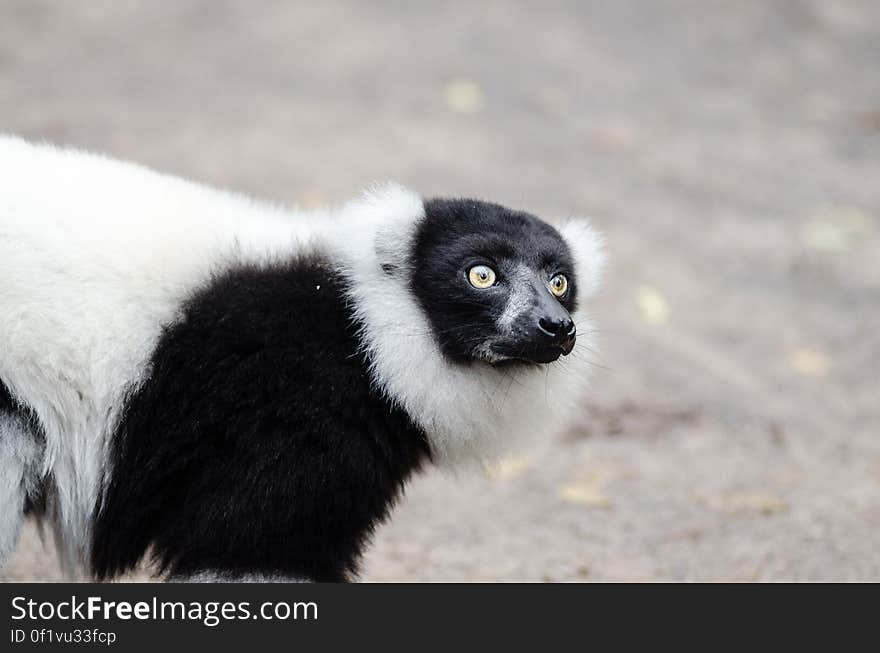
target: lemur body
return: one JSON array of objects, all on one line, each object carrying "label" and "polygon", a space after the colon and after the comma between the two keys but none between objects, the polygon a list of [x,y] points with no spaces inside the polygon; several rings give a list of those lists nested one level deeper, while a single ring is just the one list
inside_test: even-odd
[{"label": "lemur body", "polygon": [[596,237],[584,221],[572,221],[558,231],[533,216],[473,200],[428,200],[395,185],[382,188],[335,211],[293,212],[98,156],[0,137],[0,502],[0,564],[13,548],[23,516],[29,511],[50,522],[69,571],[106,579],[130,569],[150,552],[158,570],[169,578],[344,580],[355,575],[360,552],[412,473],[428,461],[446,464],[480,461],[522,436],[548,432],[568,415],[568,405],[582,396],[588,364],[583,355],[561,357],[590,335],[584,303],[596,285],[603,260]]}]

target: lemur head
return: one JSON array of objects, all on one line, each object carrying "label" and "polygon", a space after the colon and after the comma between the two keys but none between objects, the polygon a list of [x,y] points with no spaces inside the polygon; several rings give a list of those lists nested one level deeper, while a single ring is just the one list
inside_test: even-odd
[{"label": "lemur head", "polygon": [[556,229],[531,214],[511,210],[496,204],[460,199],[435,199],[424,202],[425,216],[417,230],[411,264],[413,292],[427,316],[443,354],[456,361],[482,361],[493,365],[550,363],[570,353],[575,345],[577,326],[572,317],[577,303],[579,282],[568,245]]}]

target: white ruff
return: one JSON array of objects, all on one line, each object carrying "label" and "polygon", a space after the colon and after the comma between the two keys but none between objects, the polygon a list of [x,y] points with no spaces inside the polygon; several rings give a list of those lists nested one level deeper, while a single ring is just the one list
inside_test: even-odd
[{"label": "white ruff", "polygon": [[[547,366],[511,369],[496,368],[482,362],[466,365],[449,362],[441,353],[415,297],[408,291],[409,255],[418,222],[425,214],[421,197],[398,186],[387,186],[344,208],[338,238],[332,238],[341,270],[351,284],[350,302],[362,324],[362,334],[371,365],[372,379],[388,398],[400,405],[428,434],[437,462],[454,464],[486,462],[525,439],[552,433],[571,416],[574,405],[582,399],[591,365],[587,354],[592,329],[584,307],[597,286],[604,260],[599,239],[584,220],[571,220],[560,228],[573,253],[579,285],[579,308],[573,317],[580,333],[574,354]],[[393,273],[383,272],[383,267],[393,266]]]}]

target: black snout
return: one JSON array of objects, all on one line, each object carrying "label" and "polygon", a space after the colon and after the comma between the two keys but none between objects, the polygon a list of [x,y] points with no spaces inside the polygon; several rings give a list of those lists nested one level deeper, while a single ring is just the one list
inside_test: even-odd
[{"label": "black snout", "polygon": [[544,288],[536,294],[536,303],[526,320],[530,323],[524,330],[524,357],[534,362],[541,363],[548,363],[556,360],[561,356],[568,355],[573,349],[576,338],[576,327],[567,310]]},{"label": "black snout", "polygon": [[543,287],[539,287],[536,282],[535,303],[529,310],[524,311],[515,325],[514,336],[508,340],[497,342],[493,345],[494,352],[506,357],[502,360],[517,360],[543,364],[550,363],[572,352],[576,339],[576,327],[569,313],[564,306]]},{"label": "black snout", "polygon": [[553,339],[560,340],[567,338],[574,335],[575,327],[573,321],[568,317],[552,316],[554,317],[543,317],[539,318],[538,323],[539,328],[545,334]]},{"label": "black snout", "polygon": [[540,348],[558,349],[557,354],[567,355],[572,351],[576,337],[576,328],[574,323],[568,315],[552,315],[542,316],[538,320],[535,344]]},{"label": "black snout", "polygon": [[540,310],[533,312],[528,324],[521,333],[521,339],[517,345],[518,353],[515,357],[537,363],[549,363],[572,352],[576,338],[576,327],[567,311],[554,300],[553,304],[536,307]]}]

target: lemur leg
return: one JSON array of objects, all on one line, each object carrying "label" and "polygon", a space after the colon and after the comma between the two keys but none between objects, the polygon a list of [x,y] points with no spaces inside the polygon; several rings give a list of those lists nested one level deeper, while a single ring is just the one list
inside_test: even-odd
[{"label": "lemur leg", "polygon": [[18,539],[25,512],[28,494],[33,494],[37,489],[41,446],[33,433],[19,416],[0,412],[0,568],[2,568],[13,551]]}]

